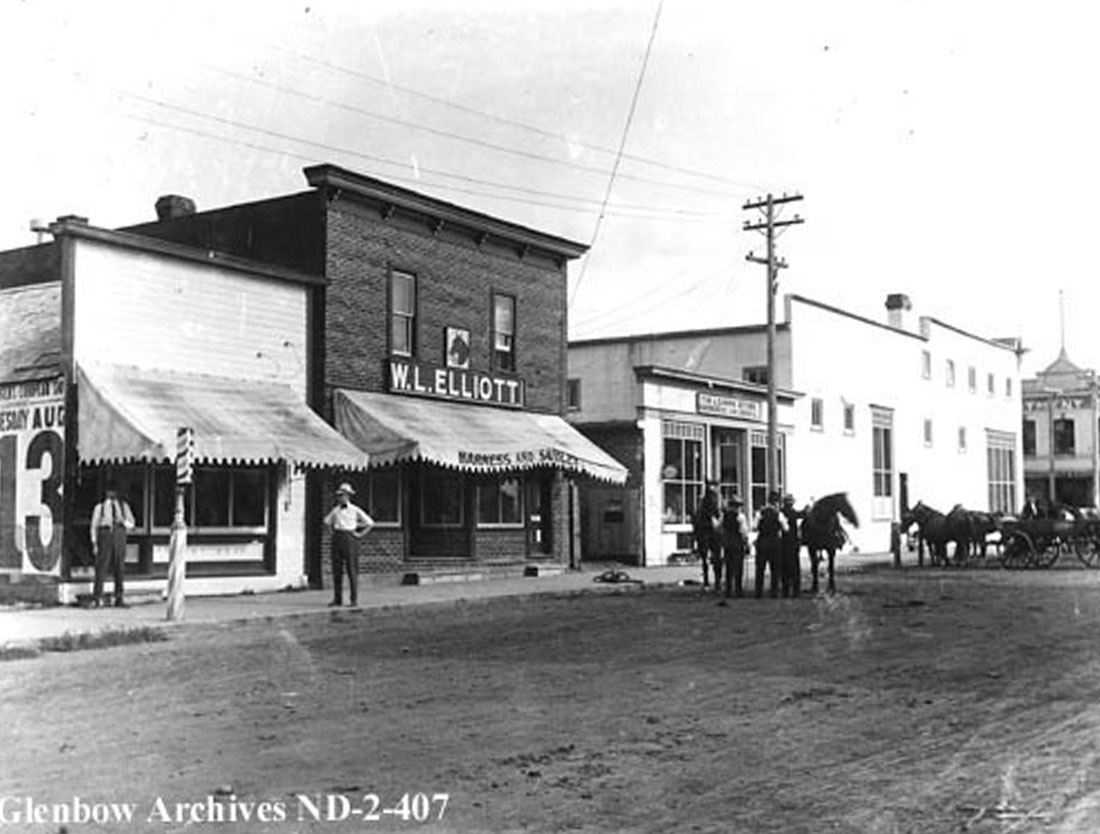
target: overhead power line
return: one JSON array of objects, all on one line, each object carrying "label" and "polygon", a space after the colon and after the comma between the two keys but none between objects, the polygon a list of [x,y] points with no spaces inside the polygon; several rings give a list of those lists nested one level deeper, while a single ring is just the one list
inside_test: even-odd
[{"label": "overhead power line", "polygon": [[[427,168],[419,168],[421,173],[489,187],[513,190],[521,193],[577,202],[587,205],[574,206],[555,204],[546,201],[493,193],[487,191],[435,182],[430,183],[431,187],[462,194],[575,213],[595,213],[599,204],[598,200],[554,194],[546,191],[507,185]],[[316,156],[213,133],[184,125],[158,120],[142,114],[122,112],[123,117],[161,128],[187,133],[215,141],[273,154],[293,157],[315,164],[321,160]],[[670,210],[664,214],[650,207],[620,204],[609,210],[610,215],[637,220],[664,222],[723,222],[723,215],[700,211]],[[408,164],[288,135],[253,127],[229,120],[236,127],[262,132],[288,141],[317,146],[326,151],[361,158],[378,164],[407,169]],[[386,174],[387,178],[415,187],[427,185],[423,179],[397,174]],[[195,116],[216,120],[221,118],[183,108],[184,111]]]},{"label": "overhead power line", "polygon": [[[595,225],[589,251],[595,246],[614,184],[622,153],[629,135],[638,100],[659,22],[663,0],[659,0],[643,59],[633,93],[630,107],[620,140],[618,152],[607,185],[602,206]],[[566,308],[571,308],[585,276],[591,256],[585,256],[581,271]]]},{"label": "overhead power line", "polygon": [[[334,108],[368,118],[489,150],[556,165],[584,172],[604,175],[608,172],[603,168],[562,159],[473,137],[385,114],[269,81],[204,63],[207,69],[245,82],[308,100],[326,107]],[[653,179],[631,174],[620,174],[621,178],[649,185],[723,197],[733,196],[730,192],[706,187]],[[617,157],[615,163],[616,168],[621,158]]]},{"label": "overhead power line", "polygon": [[[523,130],[554,140],[579,145],[591,151],[612,155],[618,153],[615,149],[585,141],[578,141],[576,137],[505,117],[434,95],[328,61],[293,51],[271,43],[268,48],[304,62],[318,66],[410,96],[499,124]],[[671,164],[640,155],[623,153],[622,157],[630,161],[735,187],[742,190],[759,190],[759,185],[741,182],[709,172]]]},{"label": "overhead power line", "polygon": [[[402,169],[408,169],[408,162],[390,159],[253,125],[237,120],[202,112],[123,90],[115,90],[121,95],[171,111],[271,137]],[[472,194],[489,198],[559,209],[594,213],[602,204],[597,200],[558,193],[548,192],[456,174],[438,169],[420,167],[419,171],[426,174],[488,187],[581,204],[577,206],[561,205],[437,183],[435,187],[447,189],[454,192]],[[655,210],[652,206],[613,205],[609,213],[618,216],[657,220],[717,220],[722,214],[691,210],[679,209]],[[275,153],[291,153],[280,150],[219,136],[187,127],[158,121],[126,113],[129,118],[142,119],[162,127],[184,131]],[[423,185],[422,181],[415,178],[388,175],[392,178]]]}]

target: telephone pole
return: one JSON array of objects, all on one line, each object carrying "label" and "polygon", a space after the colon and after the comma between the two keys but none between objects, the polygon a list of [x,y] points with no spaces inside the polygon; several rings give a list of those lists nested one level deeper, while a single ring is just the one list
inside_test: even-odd
[{"label": "telephone pole", "polygon": [[776,207],[804,199],[801,195],[786,195],[776,197],[769,193],[766,197],[745,203],[743,210],[758,210],[763,216],[761,220],[744,222],[743,231],[762,231],[766,236],[767,258],[755,257],[750,250],[747,261],[767,265],[767,333],[766,352],[767,374],[767,461],[766,466],[767,490],[769,494],[778,489],[777,402],[775,364],[775,296],[778,286],[778,270],[787,267],[786,262],[776,257],[775,250],[776,230],[803,223],[803,219],[796,213],[792,219],[780,220],[776,217]]}]

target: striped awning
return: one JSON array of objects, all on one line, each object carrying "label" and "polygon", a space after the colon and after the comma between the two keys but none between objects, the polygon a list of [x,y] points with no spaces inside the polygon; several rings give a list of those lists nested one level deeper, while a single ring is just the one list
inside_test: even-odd
[{"label": "striped awning", "polygon": [[194,432],[194,462],[221,465],[264,465],[286,462],[305,468],[366,469],[369,458],[311,410],[293,389],[285,385],[122,366],[98,364],[78,367],[78,452],[81,462],[92,464],[149,462],[160,463],[175,460],[177,428],[190,427]]},{"label": "striped awning", "polygon": [[401,395],[338,389],[334,397],[335,426],[356,446],[371,456],[371,466],[407,460],[424,461],[445,467],[474,472],[503,472],[555,467],[622,485],[627,480],[627,469],[557,415],[445,402]]}]

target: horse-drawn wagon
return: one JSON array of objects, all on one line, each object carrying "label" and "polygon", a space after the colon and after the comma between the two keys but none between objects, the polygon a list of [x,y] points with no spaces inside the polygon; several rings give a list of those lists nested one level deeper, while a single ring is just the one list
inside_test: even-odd
[{"label": "horse-drawn wagon", "polygon": [[1047,568],[1053,566],[1063,553],[1072,551],[1082,563],[1091,568],[1100,567],[1100,517],[1079,511],[1054,517],[1024,518],[1002,518],[1003,545],[1001,559],[1003,567],[1011,569],[1028,568]]}]

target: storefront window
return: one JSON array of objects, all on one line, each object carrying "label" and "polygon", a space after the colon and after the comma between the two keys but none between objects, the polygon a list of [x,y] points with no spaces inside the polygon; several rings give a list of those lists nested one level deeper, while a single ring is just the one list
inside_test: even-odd
[{"label": "storefront window", "polygon": [[[269,471],[262,468],[249,468],[233,469],[217,467],[195,468],[193,484],[184,490],[185,523],[201,531],[223,528],[265,528],[269,486]],[[176,474],[174,466],[156,467],[152,475],[153,496],[153,525],[158,528],[170,528],[175,517]]]},{"label": "storefront window", "polygon": [[[754,431],[751,435],[751,460],[750,467],[752,512],[756,511],[766,502],[768,488],[767,433]],[[775,489],[784,492],[785,476],[785,436],[779,432],[776,436],[777,452],[777,471],[775,481]]]},{"label": "storefront window", "polygon": [[522,480],[513,477],[495,479],[478,485],[478,523],[482,525],[519,525],[523,523],[522,502]]},{"label": "storefront window", "polygon": [[194,523],[196,527],[204,528],[230,526],[230,471],[225,469],[197,469],[194,474],[194,488],[195,500]]},{"label": "storefront window", "polygon": [[462,474],[443,470],[424,468],[421,473],[420,494],[420,516],[422,525],[426,527],[457,527],[463,525],[463,501],[464,495]]},{"label": "storefront window", "polygon": [[368,513],[377,524],[399,524],[401,520],[400,505],[400,470],[394,467],[389,467],[383,469],[371,470],[369,474],[369,500],[366,509]]},{"label": "storefront window", "polygon": [[704,486],[704,463],[703,442],[704,426],[667,421],[663,424],[664,444],[664,454],[661,474],[664,485],[664,524],[690,523]]},{"label": "storefront window", "polygon": [[[175,509],[176,481],[176,471],[174,467],[163,466],[155,469],[153,475],[153,527],[168,528],[173,524]],[[191,517],[192,498],[191,489],[187,487],[184,491],[185,521],[189,522]]]}]

